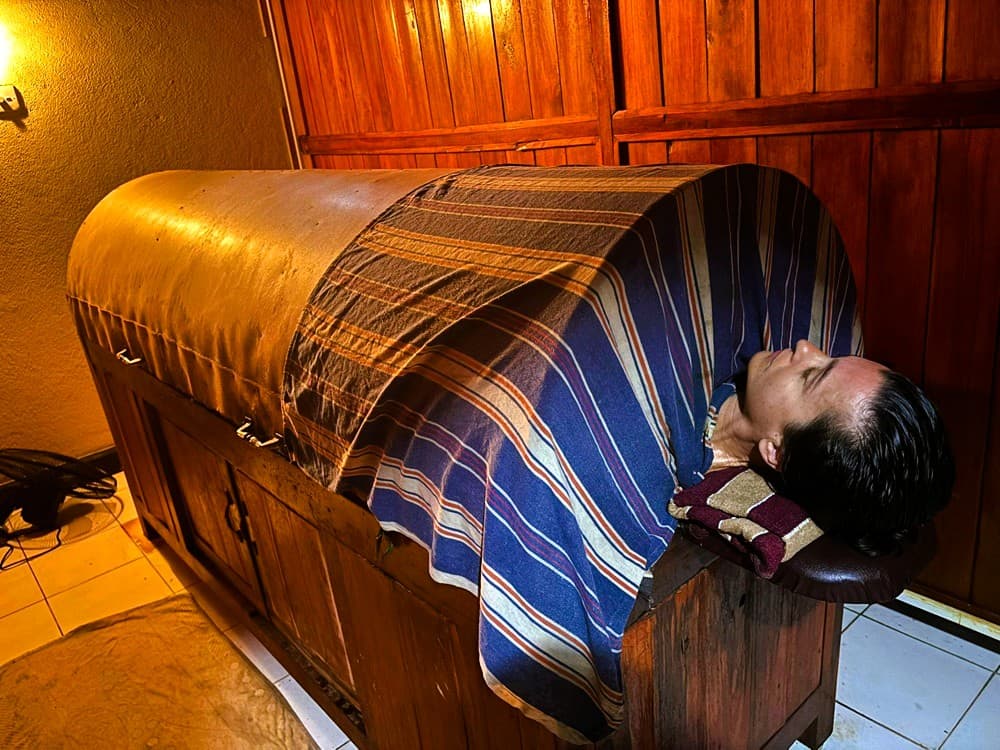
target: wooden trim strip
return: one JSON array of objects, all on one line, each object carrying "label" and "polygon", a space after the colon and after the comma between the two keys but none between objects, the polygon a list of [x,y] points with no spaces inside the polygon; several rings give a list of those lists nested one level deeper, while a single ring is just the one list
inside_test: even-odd
[{"label": "wooden trim strip", "polygon": [[617,111],[612,119],[616,142],[701,139],[725,137],[888,129],[912,129],[995,126],[1000,124],[1000,81],[982,81],[944,84],[813,93],[723,102]]},{"label": "wooden trim strip", "polygon": [[606,165],[616,165],[620,162],[618,150],[615,144],[612,119],[616,108],[614,63],[609,2],[605,0],[588,0],[587,9],[592,49],[592,63],[596,84],[595,98],[596,102],[598,130],[600,134],[599,143],[600,163]]},{"label": "wooden trim strip", "polygon": [[442,129],[369,133],[311,135],[300,137],[300,147],[307,154],[412,153],[437,153],[506,150],[521,150],[595,144],[599,139],[598,121],[592,116],[566,116],[553,118],[484,124]]},{"label": "wooden trim strip", "polygon": [[303,96],[301,91],[297,65],[290,41],[285,8],[283,0],[261,0],[260,7],[262,15],[266,14],[270,26],[269,30],[275,50],[286,108],[283,113],[293,168],[312,168],[312,162],[306,155],[305,159],[298,144],[298,135],[307,131],[308,127],[303,107]]}]

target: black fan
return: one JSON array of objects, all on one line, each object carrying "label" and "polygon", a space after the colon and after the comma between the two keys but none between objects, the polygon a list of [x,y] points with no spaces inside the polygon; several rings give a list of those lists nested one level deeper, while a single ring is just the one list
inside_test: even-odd
[{"label": "black fan", "polygon": [[51,529],[57,526],[59,509],[67,496],[90,499],[112,498],[117,488],[116,478],[106,471],[68,456],[46,451],[10,448],[0,450],[0,482],[5,477],[8,481],[0,485],[0,538],[6,535],[4,524],[15,510],[20,509],[22,519],[36,528]]}]

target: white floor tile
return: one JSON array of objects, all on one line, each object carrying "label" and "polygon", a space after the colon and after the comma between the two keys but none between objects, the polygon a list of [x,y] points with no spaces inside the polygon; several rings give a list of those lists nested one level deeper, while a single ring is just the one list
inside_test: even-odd
[{"label": "white floor tile", "polygon": [[149,549],[142,552],[172,590],[177,593],[198,582],[197,575],[164,544],[161,542]]},{"label": "white floor tile", "polygon": [[275,683],[278,688],[309,733],[323,750],[336,750],[349,740],[347,736],[312,699],[300,685],[290,676]]},{"label": "white floor tile", "polygon": [[117,523],[101,532],[63,544],[49,552],[36,556],[28,551],[29,563],[44,592],[50,597],[142,557],[142,553]]},{"label": "white floor tile", "polygon": [[879,605],[874,605],[865,612],[864,616],[875,620],[975,663],[992,671],[1000,667],[1000,655],[933,627],[908,616]]},{"label": "white floor tile", "polygon": [[[25,607],[43,600],[43,594],[23,556],[19,549],[14,549],[4,562],[5,568],[0,571],[0,617],[10,614]],[[6,549],[0,545],[0,555]]]},{"label": "white floor tile", "polygon": [[[843,705],[838,703],[835,710],[834,729],[832,734],[822,746],[820,750],[920,750],[921,746],[910,741]],[[807,750],[807,746],[797,741],[791,746],[791,750]]]},{"label": "white floor tile", "polygon": [[986,670],[862,616],[843,634],[838,685],[838,700],[854,710],[923,745],[935,748],[943,742],[989,678],[990,673]]},{"label": "white floor tile", "polygon": [[860,615],[859,613],[851,611],[845,609],[843,617],[842,628],[842,632],[846,630]]},{"label": "white floor tile", "polygon": [[236,646],[258,669],[270,682],[275,682],[288,676],[288,672],[254,635],[248,628],[242,625],[237,625],[224,633]]},{"label": "white floor tile", "polygon": [[60,632],[50,610],[44,602],[40,602],[0,618],[0,665],[60,637]]},{"label": "white floor tile", "polygon": [[849,610],[858,613],[863,612],[869,605],[866,604],[848,603],[844,605],[846,610]]},{"label": "white floor tile", "polygon": [[151,564],[140,555],[140,558],[109,572],[48,598],[52,610],[63,631],[67,632],[81,625],[164,598],[172,593]]},{"label": "white floor tile", "polygon": [[994,675],[991,681],[944,745],[942,750],[995,750],[1000,744],[1000,675]]}]

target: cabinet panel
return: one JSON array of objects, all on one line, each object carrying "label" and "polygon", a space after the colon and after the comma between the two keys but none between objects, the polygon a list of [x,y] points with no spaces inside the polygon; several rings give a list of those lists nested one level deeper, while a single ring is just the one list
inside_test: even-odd
[{"label": "cabinet panel", "polygon": [[[456,680],[456,666],[453,651],[453,626],[444,618],[365,560],[341,548],[332,563],[342,570],[352,607],[345,613],[349,639],[356,652],[357,688],[371,736],[376,746],[382,748],[454,748],[471,746],[462,705],[469,700]],[[384,670],[386,664],[396,664],[396,669]]]},{"label": "cabinet panel", "polygon": [[239,472],[234,472],[234,478],[241,498],[246,506],[256,548],[258,567],[265,592],[270,618],[279,629],[328,669],[330,677],[353,693],[354,680],[345,647],[338,609],[340,570],[327,571],[319,532],[313,526],[284,506],[271,494]]},{"label": "cabinet panel", "polygon": [[165,531],[176,539],[180,539],[175,516],[164,482],[161,467],[156,457],[155,445],[145,414],[145,405],[128,389],[107,373],[101,373],[98,380],[99,390],[108,403],[106,411],[110,416],[109,424],[112,428],[133,499],[142,515],[153,519],[163,527],[160,531]]},{"label": "cabinet panel", "polygon": [[243,539],[245,535],[245,516],[233,491],[228,464],[199,442],[162,418],[160,424],[164,445],[169,455],[171,472],[177,491],[178,516],[187,521],[185,528],[191,545],[217,567],[223,575],[258,607],[263,607],[260,587],[249,548]]}]

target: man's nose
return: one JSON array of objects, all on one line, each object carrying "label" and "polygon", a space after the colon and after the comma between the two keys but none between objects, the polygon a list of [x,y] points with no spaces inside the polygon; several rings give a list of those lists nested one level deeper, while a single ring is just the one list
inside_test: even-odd
[{"label": "man's nose", "polygon": [[820,358],[826,358],[826,355],[819,348],[812,344],[807,340],[803,339],[798,341],[795,345],[794,350],[794,356],[796,360],[810,360]]}]

